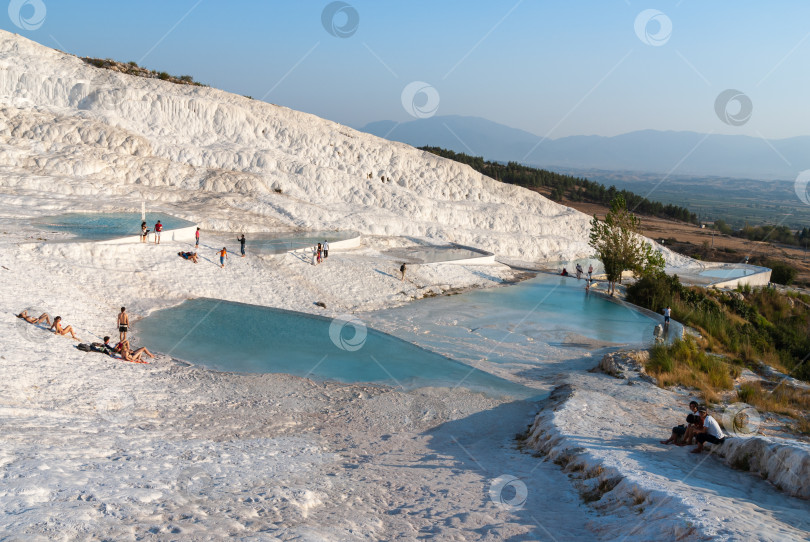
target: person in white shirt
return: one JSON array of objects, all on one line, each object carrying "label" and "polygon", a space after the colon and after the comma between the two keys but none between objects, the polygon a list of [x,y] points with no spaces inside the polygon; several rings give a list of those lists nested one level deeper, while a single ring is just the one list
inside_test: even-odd
[{"label": "person in white shirt", "polygon": [[722,444],[726,438],[718,423],[713,417],[708,415],[706,407],[700,407],[699,414],[703,422],[703,427],[697,430],[695,437],[698,443],[697,449],[692,450],[692,453],[700,453],[703,451],[704,443],[708,442],[714,444]]}]

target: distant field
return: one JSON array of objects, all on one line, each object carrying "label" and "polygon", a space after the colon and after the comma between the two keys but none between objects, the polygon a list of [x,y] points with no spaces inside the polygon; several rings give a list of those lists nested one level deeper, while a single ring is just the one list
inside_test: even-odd
[{"label": "distant field", "polygon": [[[640,216],[642,233],[646,236],[664,244],[677,252],[705,261],[744,263],[747,256],[751,264],[766,265],[769,260],[782,261],[797,269],[798,273],[796,280],[796,286],[810,287],[810,255],[802,248],[764,242],[758,242],[720,234],[710,229],[702,229],[695,225],[677,221],[652,217]],[[589,215],[604,218],[607,208],[601,205],[564,200],[562,203]],[[538,192],[548,195],[549,189],[541,188]]]},{"label": "distant field", "polygon": [[691,211],[699,215],[701,221],[708,222],[721,219],[738,229],[747,223],[753,226],[765,224],[784,225],[794,230],[810,226],[810,207],[798,199],[792,181],[765,181],[711,177],[702,178],[698,177],[673,176],[665,179],[664,175],[617,172],[569,170],[564,173],[585,177],[608,186],[614,185],[619,189],[630,190],[649,199],[686,207]]}]

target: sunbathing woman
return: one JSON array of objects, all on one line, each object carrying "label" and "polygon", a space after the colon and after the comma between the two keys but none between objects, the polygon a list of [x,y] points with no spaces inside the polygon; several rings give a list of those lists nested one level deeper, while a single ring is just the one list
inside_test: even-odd
[{"label": "sunbathing woman", "polygon": [[30,323],[35,324],[39,324],[44,320],[50,327],[51,323],[50,316],[46,313],[44,313],[37,318],[31,317],[33,316],[28,316],[27,312],[28,311],[24,310],[19,314],[15,316],[22,319]]},{"label": "sunbathing woman", "polygon": [[120,346],[120,353],[123,359],[127,361],[134,362],[144,362],[140,359],[144,353],[151,358],[155,357],[151,352],[146,349],[146,347],[141,347],[134,351],[131,351],[129,341],[124,341]]},{"label": "sunbathing woman", "polygon": [[54,317],[53,323],[50,328],[52,330],[57,334],[63,336],[69,333],[74,340],[80,340],[75,334],[72,327],[70,325],[65,328],[62,327],[61,322],[61,316]]}]

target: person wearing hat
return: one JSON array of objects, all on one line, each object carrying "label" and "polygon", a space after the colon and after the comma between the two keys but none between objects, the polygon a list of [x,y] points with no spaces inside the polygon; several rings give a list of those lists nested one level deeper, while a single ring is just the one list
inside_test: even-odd
[{"label": "person wearing hat", "polygon": [[703,423],[703,427],[695,431],[695,438],[698,444],[697,448],[691,451],[694,453],[701,453],[706,442],[714,444],[722,444],[725,440],[726,436],[721,429],[718,422],[712,416],[708,415],[707,408],[703,406],[699,408],[698,413]]}]

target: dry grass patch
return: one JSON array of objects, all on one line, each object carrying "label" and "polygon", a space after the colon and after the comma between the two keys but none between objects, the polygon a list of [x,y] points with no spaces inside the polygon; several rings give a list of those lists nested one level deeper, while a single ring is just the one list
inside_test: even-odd
[{"label": "dry grass patch", "polygon": [[733,388],[735,378],[741,374],[741,368],[726,362],[718,357],[706,354],[693,338],[688,338],[676,341],[669,345],[657,345],[652,349],[649,362],[645,365],[647,372],[656,378],[660,387],[669,387],[677,385],[698,389],[706,402],[713,403],[719,401],[721,390],[729,390]]}]

